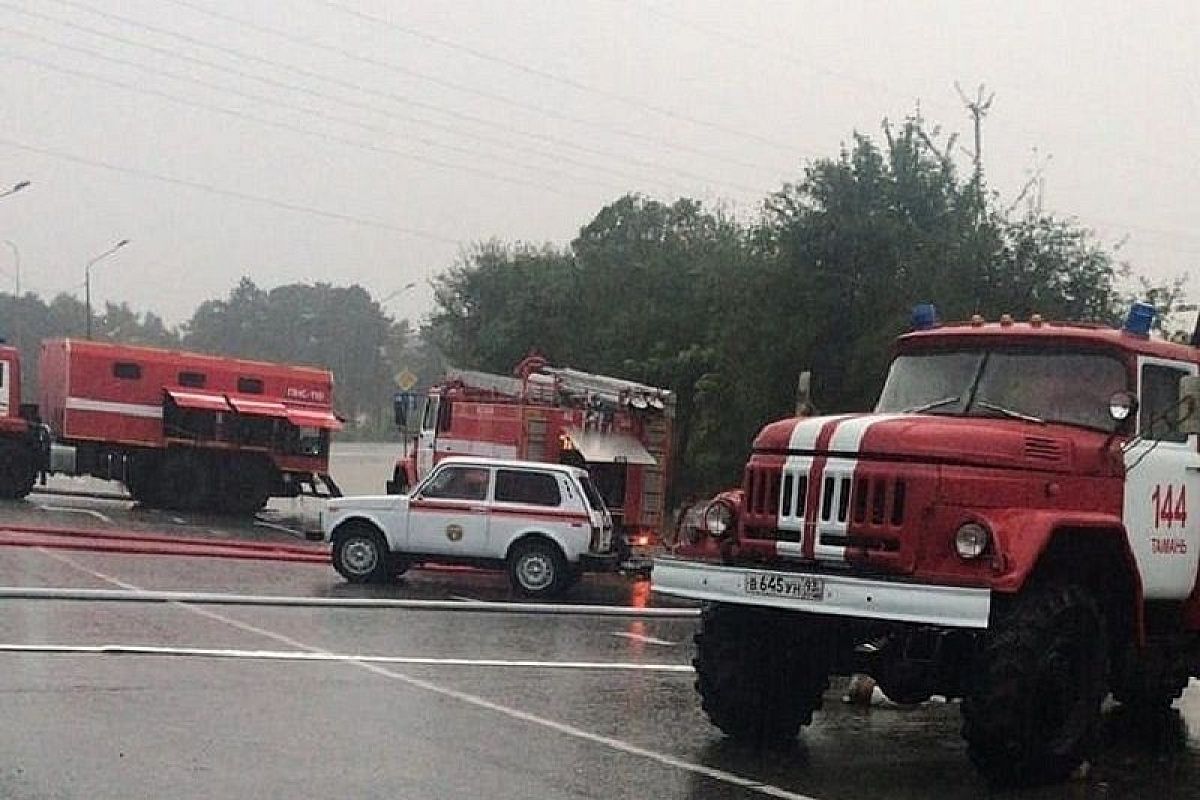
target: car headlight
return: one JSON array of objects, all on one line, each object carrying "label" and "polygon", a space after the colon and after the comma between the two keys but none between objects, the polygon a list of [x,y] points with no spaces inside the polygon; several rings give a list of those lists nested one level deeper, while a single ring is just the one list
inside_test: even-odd
[{"label": "car headlight", "polygon": [[990,534],[986,527],[978,523],[970,522],[960,526],[955,535],[955,547],[959,556],[964,559],[977,559],[987,551],[990,540]]},{"label": "car headlight", "polygon": [[703,519],[705,529],[711,535],[718,538],[727,534],[733,526],[733,512],[729,505],[723,502],[713,502],[705,511]]}]

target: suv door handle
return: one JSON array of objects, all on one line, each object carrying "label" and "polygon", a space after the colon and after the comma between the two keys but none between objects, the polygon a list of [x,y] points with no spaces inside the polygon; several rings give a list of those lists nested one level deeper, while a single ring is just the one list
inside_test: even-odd
[{"label": "suv door handle", "polygon": [[485,506],[471,506],[468,510],[472,512],[487,512],[488,508]]}]

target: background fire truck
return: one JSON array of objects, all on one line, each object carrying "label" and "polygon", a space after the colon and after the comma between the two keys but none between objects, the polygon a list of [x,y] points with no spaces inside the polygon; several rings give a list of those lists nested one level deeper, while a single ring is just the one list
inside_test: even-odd
[{"label": "background fire truck", "polygon": [[271,496],[294,496],[305,493],[341,494],[328,474],[330,433],[341,426],[332,409],[332,375],[328,371],[160,349],[66,339],[44,341],[39,364],[40,403],[21,405],[20,354],[14,347],[0,346],[0,498],[20,498],[31,492],[38,477],[49,474],[84,475],[123,482],[135,499],[146,505],[191,510],[211,508],[244,514],[261,508]]},{"label": "background fire truck", "polygon": [[405,449],[386,488],[389,493],[402,493],[425,476],[436,462],[447,456],[472,455],[570,464],[588,469],[604,498],[622,542],[640,547],[657,541],[664,519],[665,494],[671,462],[674,395],[670,391],[625,380],[548,366],[544,358],[533,354],[516,366],[513,377],[453,369],[422,398],[404,392],[396,396],[396,421],[405,437]]}]

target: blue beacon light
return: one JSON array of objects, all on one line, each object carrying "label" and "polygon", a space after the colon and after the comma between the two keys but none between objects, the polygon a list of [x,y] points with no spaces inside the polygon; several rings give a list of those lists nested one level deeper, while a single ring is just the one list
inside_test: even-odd
[{"label": "blue beacon light", "polygon": [[937,326],[937,314],[936,307],[930,303],[923,303],[915,306],[911,313],[911,328],[914,330],[927,330]]},{"label": "blue beacon light", "polygon": [[1129,311],[1122,330],[1132,335],[1143,337],[1148,337],[1157,311],[1152,305],[1142,302],[1134,302]]}]

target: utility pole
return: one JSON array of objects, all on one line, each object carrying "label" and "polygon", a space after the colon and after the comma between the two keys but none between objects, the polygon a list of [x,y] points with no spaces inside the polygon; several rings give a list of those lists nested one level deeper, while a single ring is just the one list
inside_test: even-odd
[{"label": "utility pole", "polygon": [[973,118],[974,134],[974,152],[970,154],[974,163],[974,178],[977,184],[982,185],[982,121],[989,111],[995,95],[994,92],[984,98],[985,86],[980,83],[974,100],[969,99],[962,89],[959,83],[955,81],[955,87],[961,99]]}]

